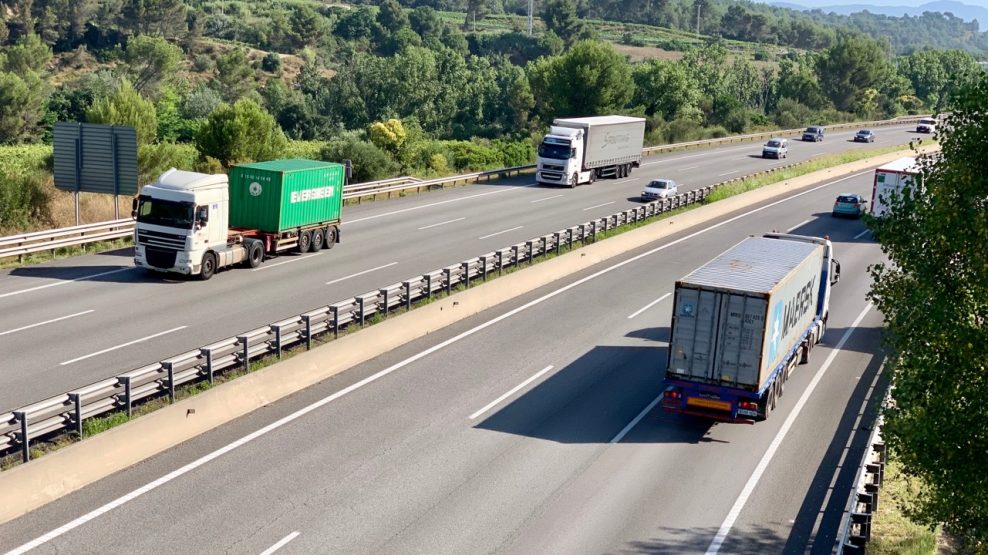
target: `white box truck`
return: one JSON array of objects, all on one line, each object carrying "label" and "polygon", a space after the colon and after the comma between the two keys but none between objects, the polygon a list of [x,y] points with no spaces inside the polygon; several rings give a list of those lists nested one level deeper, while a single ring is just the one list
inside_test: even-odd
[{"label": "white box truck", "polygon": [[828,318],[831,287],[839,281],[840,265],[833,257],[833,246],[827,238],[771,233],[761,237],[749,237],[675,283],[671,337],[662,402],[664,411],[701,416],[717,420],[748,423],[766,418],[774,408],[790,374],[797,364],[808,360],[810,350],[823,336]]},{"label": "white box truck", "polygon": [[900,194],[905,186],[913,184],[920,171],[914,157],[903,157],[880,167],[876,169],[873,187],[873,191],[870,208],[870,215],[877,217],[882,217],[888,208],[888,203],[892,194]]},{"label": "white box truck", "polygon": [[598,178],[607,177],[621,178],[630,175],[632,169],[640,166],[644,141],[645,120],[641,118],[613,115],[580,118],[556,119],[538,149],[536,180],[539,184],[574,186],[585,183],[591,183]]}]

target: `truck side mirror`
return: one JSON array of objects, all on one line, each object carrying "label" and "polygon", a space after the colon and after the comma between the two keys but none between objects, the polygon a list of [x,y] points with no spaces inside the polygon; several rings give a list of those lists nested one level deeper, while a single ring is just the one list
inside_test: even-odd
[{"label": "truck side mirror", "polygon": [[196,216],[196,225],[200,227],[205,226],[208,222],[208,207],[204,206],[197,207]]},{"label": "truck side mirror", "polygon": [[136,198],[132,199],[132,208],[131,217],[136,219],[138,207],[138,200],[139,199]]},{"label": "truck side mirror", "polygon": [[831,277],[831,285],[834,285],[839,282],[840,278],[840,265],[839,261],[835,259],[831,259],[832,270]]}]

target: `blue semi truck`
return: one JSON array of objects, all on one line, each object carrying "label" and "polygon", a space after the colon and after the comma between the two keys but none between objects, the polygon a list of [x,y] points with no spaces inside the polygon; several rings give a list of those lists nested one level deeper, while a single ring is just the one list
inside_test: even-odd
[{"label": "blue semi truck", "polygon": [[806,362],[813,347],[823,336],[828,318],[831,287],[839,281],[840,265],[833,256],[833,247],[828,238],[773,233],[747,238],[677,282],[675,286],[671,337],[662,406],[665,411],[702,416],[723,421],[752,423],[766,418],[775,407],[790,374],[797,364]]}]

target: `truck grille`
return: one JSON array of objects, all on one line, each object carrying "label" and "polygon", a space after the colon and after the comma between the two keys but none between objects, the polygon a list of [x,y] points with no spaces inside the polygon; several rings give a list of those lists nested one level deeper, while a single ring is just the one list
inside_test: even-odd
[{"label": "truck grille", "polygon": [[186,236],[168,233],[139,229],[138,232],[138,240],[139,244],[149,247],[155,247],[179,250],[184,250],[186,243]]},{"label": "truck grille", "polygon": [[558,181],[563,179],[563,174],[556,172],[542,171],[540,173],[543,178],[550,180],[554,180]]},{"label": "truck grille", "polygon": [[551,170],[560,171],[560,172],[564,170],[564,166],[558,165],[547,164],[543,164],[542,167],[543,170]]},{"label": "truck grille", "polygon": [[174,267],[177,253],[177,251],[169,249],[163,249],[151,247],[147,247],[145,251],[146,260],[149,265],[159,268],[170,268]]}]

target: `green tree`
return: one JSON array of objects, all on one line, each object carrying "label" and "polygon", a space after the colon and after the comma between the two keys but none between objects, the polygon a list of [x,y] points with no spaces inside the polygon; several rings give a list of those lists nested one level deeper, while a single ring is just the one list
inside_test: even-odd
[{"label": "green tree", "polygon": [[361,138],[360,134],[355,132],[346,132],[331,140],[320,150],[320,158],[327,161],[340,162],[349,159],[352,164],[352,182],[366,182],[393,177],[398,166],[385,151],[368,141]]},{"label": "green tree", "polygon": [[127,73],[134,87],[139,93],[149,96],[157,96],[161,85],[173,77],[184,55],[180,48],[159,37],[143,35],[129,39],[123,58],[127,66]]},{"label": "green tree", "polygon": [[781,60],[779,69],[776,94],[779,99],[787,98],[816,110],[824,108],[828,103],[815,76],[809,68],[809,62],[797,64],[790,60]]},{"label": "green tree", "polygon": [[239,163],[277,159],[287,147],[287,139],[274,118],[255,102],[249,99],[242,99],[231,105],[223,105],[210,115],[195,137],[195,145],[201,156],[214,158],[227,168]]},{"label": "green tree", "polygon": [[396,160],[399,159],[407,138],[407,133],[400,119],[390,119],[389,120],[376,122],[372,124],[368,127],[367,134],[370,141],[380,148],[391,153]]},{"label": "green tree", "polygon": [[138,35],[149,35],[170,38],[177,37],[186,31],[187,5],[181,0],[125,0],[119,16],[120,26]]},{"label": "green tree", "polygon": [[2,64],[3,70],[20,75],[30,72],[40,73],[52,58],[52,49],[42,41],[38,35],[30,34],[19,38],[15,44],[4,48],[5,59]]},{"label": "green tree", "polygon": [[817,60],[816,71],[822,90],[839,110],[850,112],[858,110],[858,104],[865,97],[864,90],[877,88],[882,78],[888,72],[888,63],[887,54],[878,42],[858,35],[840,34],[835,45],[821,54]]},{"label": "green tree", "polygon": [[578,15],[576,0],[547,0],[544,5],[541,15],[548,29],[563,39],[567,46],[572,46],[576,41],[589,39],[591,35],[589,28]]},{"label": "green tree", "polygon": [[924,50],[899,59],[899,73],[908,79],[918,97],[935,111],[949,110],[951,96],[960,89],[973,84],[983,75],[984,71],[973,56],[967,53],[955,50],[946,51]]},{"label": "green tree", "polygon": [[291,44],[296,49],[320,46],[327,38],[331,31],[330,25],[328,20],[309,6],[303,5],[296,7],[292,12],[289,20],[291,32]]},{"label": "green tree", "polygon": [[442,44],[441,39],[444,26],[436,11],[430,7],[426,6],[419,6],[409,14],[408,19],[411,27],[422,39],[425,45],[432,49]]},{"label": "green tree", "polygon": [[34,71],[27,71],[19,75],[9,72],[0,72],[0,143],[9,144],[32,140],[38,136],[40,132],[39,125],[42,119],[46,93],[45,85]]},{"label": "green tree", "polygon": [[584,41],[575,44],[566,54],[556,57],[542,58],[528,65],[528,73],[533,93],[537,101],[536,110],[546,121],[559,116],[603,115],[623,112],[635,93],[630,64],[608,42]]},{"label": "green tree", "polygon": [[157,120],[155,106],[151,101],[143,97],[125,78],[115,93],[109,97],[97,100],[86,113],[86,120],[90,123],[131,126],[136,130],[138,144],[142,145],[155,143],[157,135]]},{"label": "green tree", "polygon": [[395,33],[404,28],[409,27],[409,19],[403,10],[400,4],[395,0],[382,0],[380,5],[376,20],[381,27],[390,33]]},{"label": "green tree", "polygon": [[988,135],[988,80],[982,79],[979,84],[957,92],[946,126],[951,132],[941,136],[942,154],[923,163],[922,192],[913,191],[891,200],[891,209],[883,219],[867,221],[891,263],[871,266],[872,284],[869,296],[886,320],[885,338],[894,387],[891,392],[893,403],[886,410],[883,434],[893,456],[902,462],[907,473],[922,478],[927,488],[911,500],[911,517],[931,526],[942,524],[965,544],[960,552],[988,554],[988,475],[985,471],[985,455],[988,451],[988,341],[988,208],[988,160],[983,154]]},{"label": "green tree", "polygon": [[702,92],[694,80],[690,78],[683,64],[668,60],[654,59],[634,66],[633,77],[635,84],[635,94],[632,103],[637,106],[643,106],[646,115],[658,115],[667,121],[683,119],[699,122],[702,117],[700,102]]},{"label": "green tree", "polygon": [[236,101],[255,88],[254,73],[243,49],[239,48],[233,48],[216,60],[217,76],[215,83],[222,97],[229,102]]}]

